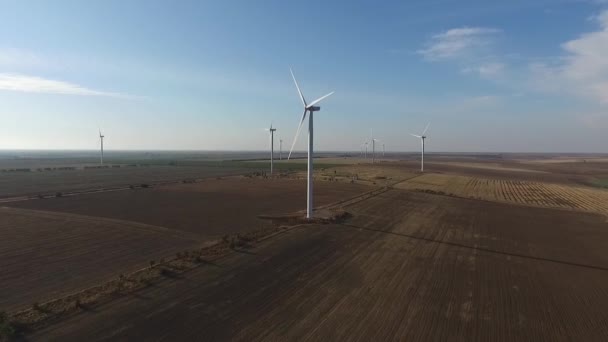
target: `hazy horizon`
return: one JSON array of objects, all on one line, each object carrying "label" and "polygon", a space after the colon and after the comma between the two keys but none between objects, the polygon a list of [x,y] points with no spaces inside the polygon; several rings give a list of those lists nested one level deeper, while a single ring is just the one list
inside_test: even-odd
[{"label": "hazy horizon", "polygon": [[[167,153],[173,152],[178,153],[251,153],[270,154],[270,150],[208,150],[186,149],[104,149],[104,154],[120,153],[120,152]],[[608,155],[608,152],[579,152],[575,151],[549,152],[534,152],[512,151],[486,151],[482,152],[472,151],[431,151],[425,150],[425,154],[453,154],[457,155],[462,154],[517,154],[540,155]],[[34,153],[38,152],[43,153],[68,153],[72,152],[77,153],[89,153],[92,155],[98,155],[100,150],[86,149],[0,149],[0,154],[13,153]],[[315,153],[327,154],[334,153],[345,153],[360,154],[362,150],[315,150]],[[403,151],[385,150],[385,153],[396,154],[420,154],[419,150]],[[294,149],[292,154],[306,154],[307,150],[300,150]],[[278,158],[279,150],[275,148],[275,158]],[[375,154],[381,154],[383,150],[377,149]],[[282,150],[284,155],[290,151]],[[368,148],[368,154],[373,151]]]}]

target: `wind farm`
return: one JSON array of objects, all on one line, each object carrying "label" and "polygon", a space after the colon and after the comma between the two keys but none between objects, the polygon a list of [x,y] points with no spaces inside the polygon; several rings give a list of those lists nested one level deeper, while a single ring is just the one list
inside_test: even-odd
[{"label": "wind farm", "polygon": [[[608,298],[593,290],[596,283],[607,281],[605,247],[608,210],[608,190],[602,188],[601,179],[608,179],[608,155],[443,153],[424,149],[430,122],[417,137],[421,151],[385,151],[385,145],[373,134],[351,152],[315,151],[313,114],[320,112],[320,102],[335,93],[331,92],[308,104],[292,71],[291,77],[303,110],[287,159],[282,159],[282,141],[279,137],[279,160],[274,158],[274,123],[267,128],[269,151],[252,152],[234,151],[202,152],[198,151],[150,152],[103,151],[104,134],[99,130],[99,153],[47,152],[0,154],[0,218],[0,233],[7,237],[0,242],[0,259],[11,260],[0,286],[0,306],[9,312],[7,318],[31,340],[79,340],[133,334],[151,338],[159,333],[155,322],[186,311],[198,322],[185,329],[176,326],[166,327],[177,340],[204,333],[217,339],[241,337],[248,340],[263,336],[279,337],[273,325],[308,321],[301,329],[288,330],[289,339],[304,336],[313,339],[349,339],[353,332],[365,339],[405,338],[412,332],[431,338],[435,330],[419,331],[417,327],[435,321],[447,335],[470,336],[463,327],[475,327],[489,336],[519,323],[524,312],[530,320],[555,322],[533,308],[551,305],[559,318],[576,310],[582,319],[600,324],[604,316],[587,310],[589,303],[608,304]],[[308,138],[306,152],[293,151],[307,116]],[[533,324],[512,335],[519,341],[543,333]],[[581,223],[590,234],[571,243],[572,229]],[[472,295],[480,284],[492,284],[485,298]],[[417,323],[394,332],[393,328],[404,317]],[[503,309],[486,313],[491,320],[478,320],[474,317],[487,307]],[[230,298],[238,298],[228,311],[213,309]],[[190,307],[191,301],[203,301],[210,309],[201,312]],[[571,332],[594,339],[599,334],[572,328]],[[105,328],[129,322],[132,327],[116,332]],[[454,314],[440,314],[427,307],[453,308]],[[513,272],[521,272],[508,286],[501,281]],[[434,289],[417,298],[408,294],[422,288]],[[518,310],[504,309],[515,298],[521,301]],[[328,308],[333,311],[322,318],[310,313]],[[144,320],[134,313],[141,310],[155,312]],[[285,312],[292,305],[306,305],[306,310]],[[382,143],[381,159],[377,157],[376,143]],[[513,285],[526,290],[525,295],[513,290]],[[383,313],[370,318],[368,313],[378,310]],[[546,271],[543,275],[534,274],[539,267]],[[549,291],[561,296],[542,297]],[[247,318],[254,313],[264,320]],[[320,290],[330,286],[332,295]],[[277,304],[263,305],[270,298]],[[557,283],[547,287],[548,278]],[[368,323],[378,328],[367,331]],[[355,312],[345,318],[341,312]],[[562,295],[566,287],[572,295]]]},{"label": "wind farm", "polygon": [[599,1],[547,3],[389,2],[382,5],[281,2],[267,6],[246,2],[180,2],[179,6],[143,2],[65,3],[61,1],[32,4],[10,3],[0,15],[6,28],[0,38],[0,342],[32,341],[608,341],[608,157],[605,112],[606,65],[600,43],[608,40],[608,12]]}]

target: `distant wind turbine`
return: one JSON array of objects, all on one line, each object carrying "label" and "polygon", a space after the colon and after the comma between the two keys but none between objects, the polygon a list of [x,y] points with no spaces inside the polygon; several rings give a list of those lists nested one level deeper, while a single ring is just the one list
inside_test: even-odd
[{"label": "distant wind turbine", "polygon": [[385,153],[385,145],[383,142],[382,147],[382,156],[384,159]]},{"label": "distant wind turbine", "polygon": [[373,130],[370,129],[370,136],[371,134],[370,140],[372,144],[372,163],[375,163],[375,143],[380,141],[380,140],[373,138]]},{"label": "distant wind turbine", "polygon": [[101,130],[99,129],[100,147],[100,164],[103,165],[104,159],[103,161],[104,155],[104,147],[103,140],[105,136],[103,135],[102,134]]},{"label": "distant wind turbine", "polygon": [[288,158],[289,160],[303,123],[306,117],[307,113],[309,113],[308,131],[308,164],[307,187],[307,218],[309,219],[313,218],[313,146],[314,148],[313,139],[313,115],[315,111],[320,111],[320,106],[314,106],[327,97],[333,94],[333,91],[315,100],[308,104],[305,99],[300,89],[292,70],[290,69],[291,74],[304,108],[304,111],[293,142]]},{"label": "distant wind turbine", "polygon": [[272,123],[271,124],[269,129],[266,129],[270,134],[271,155],[270,158],[270,174],[273,175],[273,166],[274,142],[273,137],[274,139],[274,133],[276,130],[276,128],[273,128]]},{"label": "distant wind turbine", "polygon": [[280,141],[280,152],[279,150],[280,154],[280,160],[282,160],[282,144],[283,140],[281,138]]},{"label": "distant wind turbine", "polygon": [[421,139],[421,172],[424,172],[424,159],[425,145],[425,141],[426,137],[425,134],[428,129],[430,125],[430,122],[429,122],[424,130],[421,135],[419,135],[411,134],[411,135],[420,139]]}]

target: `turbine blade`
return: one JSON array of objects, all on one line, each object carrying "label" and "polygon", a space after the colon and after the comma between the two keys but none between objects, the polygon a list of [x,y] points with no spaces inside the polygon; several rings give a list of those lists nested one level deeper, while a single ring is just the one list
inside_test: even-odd
[{"label": "turbine blade", "polygon": [[430,125],[430,122],[429,122],[423,132],[422,135],[424,135],[428,129]]},{"label": "turbine blade", "polygon": [[295,84],[300,97],[304,107],[306,108],[307,106],[305,99],[300,89],[293,72],[291,68],[290,69],[290,70],[293,80]]},{"label": "turbine blade", "polygon": [[313,106],[321,101],[327,97],[333,94],[334,93],[333,91],[315,100],[306,106],[306,108],[309,108]]},{"label": "turbine blade", "polygon": [[299,125],[295,136],[288,156],[288,160],[289,160],[296,142],[303,123],[306,117],[307,111],[307,109],[305,109]]},{"label": "turbine blade", "polygon": [[418,138],[423,138],[419,135],[411,134],[410,132],[411,135]]}]

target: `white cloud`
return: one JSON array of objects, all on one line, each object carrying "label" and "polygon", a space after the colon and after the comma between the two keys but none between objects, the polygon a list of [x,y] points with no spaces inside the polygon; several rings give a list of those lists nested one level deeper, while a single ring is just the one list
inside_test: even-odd
[{"label": "white cloud", "polygon": [[483,95],[479,96],[476,96],[465,98],[462,102],[465,108],[471,108],[490,107],[499,104],[502,98],[496,95]]},{"label": "white cloud", "polygon": [[30,52],[18,49],[12,48],[0,48],[0,67],[23,67],[21,66],[33,67],[31,66],[37,67],[46,66],[47,64],[43,59],[36,55]]},{"label": "white cloud", "polygon": [[487,63],[474,67],[467,67],[462,69],[462,72],[467,74],[471,73],[478,74],[480,77],[490,79],[495,78],[501,75],[505,69],[505,64],[498,62],[491,62]]},{"label": "white cloud", "polygon": [[493,28],[470,27],[451,29],[439,34],[434,35],[430,41],[426,44],[426,48],[416,51],[429,60],[435,60],[452,58],[474,53],[475,49],[486,45],[490,43],[489,36],[501,31]]},{"label": "white cloud", "polygon": [[61,94],[70,95],[93,96],[100,96],[127,97],[121,94],[94,90],[74,84],[66,82],[25,75],[6,73],[0,73],[0,90],[34,93]]},{"label": "white cloud", "polygon": [[573,93],[594,99],[603,104],[608,104],[608,10],[593,18],[600,26],[598,31],[583,34],[578,38],[562,44],[562,49],[567,53],[559,64],[553,65],[535,63],[529,66],[532,73],[532,83],[541,90],[567,92]]}]

